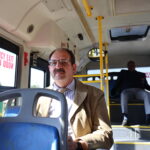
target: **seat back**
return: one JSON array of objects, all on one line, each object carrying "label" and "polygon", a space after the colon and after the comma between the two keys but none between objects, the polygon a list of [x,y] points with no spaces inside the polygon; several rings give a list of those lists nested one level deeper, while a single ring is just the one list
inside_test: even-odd
[{"label": "seat back", "polygon": [[13,117],[18,115],[20,110],[20,106],[7,106],[4,114],[5,117],[11,117],[12,116]]},{"label": "seat back", "polygon": [[[4,116],[0,118],[0,150],[55,150],[66,150],[67,148],[67,132],[68,124],[67,126],[68,121],[67,116],[67,105],[66,100],[63,94],[60,93],[52,90],[44,89],[13,89],[15,90],[11,90],[0,93],[0,101],[13,98],[20,97],[22,98],[22,104],[19,109],[19,111],[12,108],[10,112],[10,109]],[[40,96],[44,96],[53,98],[61,102],[61,114],[59,118],[51,118],[45,117],[43,118],[34,116],[34,112],[37,100]],[[11,115],[15,113],[15,116]]]}]

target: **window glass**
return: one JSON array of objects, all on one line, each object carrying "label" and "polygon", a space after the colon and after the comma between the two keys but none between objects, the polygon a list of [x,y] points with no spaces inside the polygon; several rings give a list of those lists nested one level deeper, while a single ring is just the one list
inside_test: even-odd
[{"label": "window glass", "polygon": [[149,85],[150,85],[150,67],[137,67],[136,70],[142,72],[146,74],[146,78]]},{"label": "window glass", "polygon": [[[136,70],[142,72],[146,74],[146,78],[149,85],[150,85],[150,67],[136,67]],[[99,74],[100,72],[100,70],[98,69],[94,69],[96,70],[89,70],[88,69],[87,74]],[[127,68],[112,68],[114,69],[109,69],[109,72],[119,72],[123,69],[127,70]],[[106,72],[104,68],[104,74]],[[113,78],[116,80],[117,78],[118,77]]]},{"label": "window glass", "polygon": [[16,66],[16,62],[17,56],[16,54],[6,50],[2,48],[0,48],[0,86],[16,87],[15,86],[15,82]]},{"label": "window glass", "polygon": [[118,77],[117,76],[113,76],[113,80],[117,80]]},{"label": "window glass", "polygon": [[90,69],[92,70],[88,70],[87,73],[88,74],[99,74],[100,72],[100,70],[98,69]]},{"label": "window glass", "polygon": [[93,77],[89,77],[88,76],[87,81],[92,81],[93,79]]},{"label": "window glass", "polygon": [[30,88],[44,88],[44,71],[42,70],[36,69],[31,67],[31,71],[30,84]]},{"label": "window glass", "polygon": [[[88,70],[87,73],[88,74],[99,74],[100,73],[100,69],[90,69],[92,70]],[[112,68],[114,69],[109,69],[109,72],[120,72],[121,70],[122,69],[126,69],[128,68]],[[106,70],[104,68],[103,73],[106,73]]]}]

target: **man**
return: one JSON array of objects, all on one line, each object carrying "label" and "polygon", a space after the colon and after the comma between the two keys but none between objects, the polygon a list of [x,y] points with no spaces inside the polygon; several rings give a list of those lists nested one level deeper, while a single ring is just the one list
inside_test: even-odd
[{"label": "man", "polygon": [[147,82],[146,79],[146,77],[144,73],[139,72],[135,70],[135,62],[133,61],[129,61],[127,64],[128,70],[122,70],[119,75],[115,85],[111,92],[113,96],[116,92],[118,88],[119,89],[121,90],[121,106],[123,117],[122,125],[129,125],[128,112],[128,100],[135,99],[144,100],[144,104],[146,116],[146,124],[149,125],[150,123],[150,104],[149,93],[146,91],[144,90],[146,89],[150,91],[150,87]]},{"label": "man", "polygon": [[[69,121],[68,130],[68,144],[69,150],[84,150],[100,148],[109,149],[113,143],[112,132],[104,98],[104,93],[100,90],[94,87],[84,84],[77,80],[72,77],[76,72],[75,58],[73,54],[70,50],[64,48],[60,48],[55,50],[50,54],[49,59],[49,67],[50,73],[54,81],[52,87],[48,87],[58,91],[61,88],[66,88],[68,89],[64,94],[66,98],[68,106],[68,117]],[[39,108],[39,114],[42,116],[50,116],[55,113],[54,109],[50,110],[51,106],[48,110]]]}]

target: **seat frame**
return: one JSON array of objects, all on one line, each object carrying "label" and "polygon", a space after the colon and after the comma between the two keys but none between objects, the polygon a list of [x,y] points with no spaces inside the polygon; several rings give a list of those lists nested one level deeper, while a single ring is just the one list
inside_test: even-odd
[{"label": "seat frame", "polygon": [[[22,105],[20,109],[20,111],[18,115],[14,117],[0,117],[0,124],[3,123],[14,123],[22,123],[20,122],[29,123],[42,124],[52,126],[57,128],[59,133],[60,145],[60,150],[66,150],[67,148],[67,135],[68,126],[67,103],[65,98],[63,94],[56,91],[51,90],[47,89],[42,89],[38,88],[40,89],[16,89],[10,90],[0,93],[0,100],[1,102],[5,100],[13,98],[22,97]],[[61,102],[61,113],[59,117],[57,118],[42,117],[38,117],[34,116],[34,114],[33,110],[35,110],[36,105],[37,101],[40,96],[44,96],[48,97],[53,98]]]}]

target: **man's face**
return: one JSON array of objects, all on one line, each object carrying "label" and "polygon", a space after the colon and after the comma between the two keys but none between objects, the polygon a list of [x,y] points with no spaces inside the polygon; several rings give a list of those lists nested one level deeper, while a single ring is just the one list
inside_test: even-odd
[{"label": "man's face", "polygon": [[128,70],[133,71],[135,70],[135,63],[133,62],[129,62],[128,65]]},{"label": "man's face", "polygon": [[76,70],[76,66],[74,63],[73,65],[71,64],[70,55],[65,51],[63,50],[59,50],[55,52],[54,53],[51,58],[50,61],[49,69],[52,77],[54,80],[55,81],[64,80],[68,82],[72,81],[73,77],[74,73],[75,75]]}]

